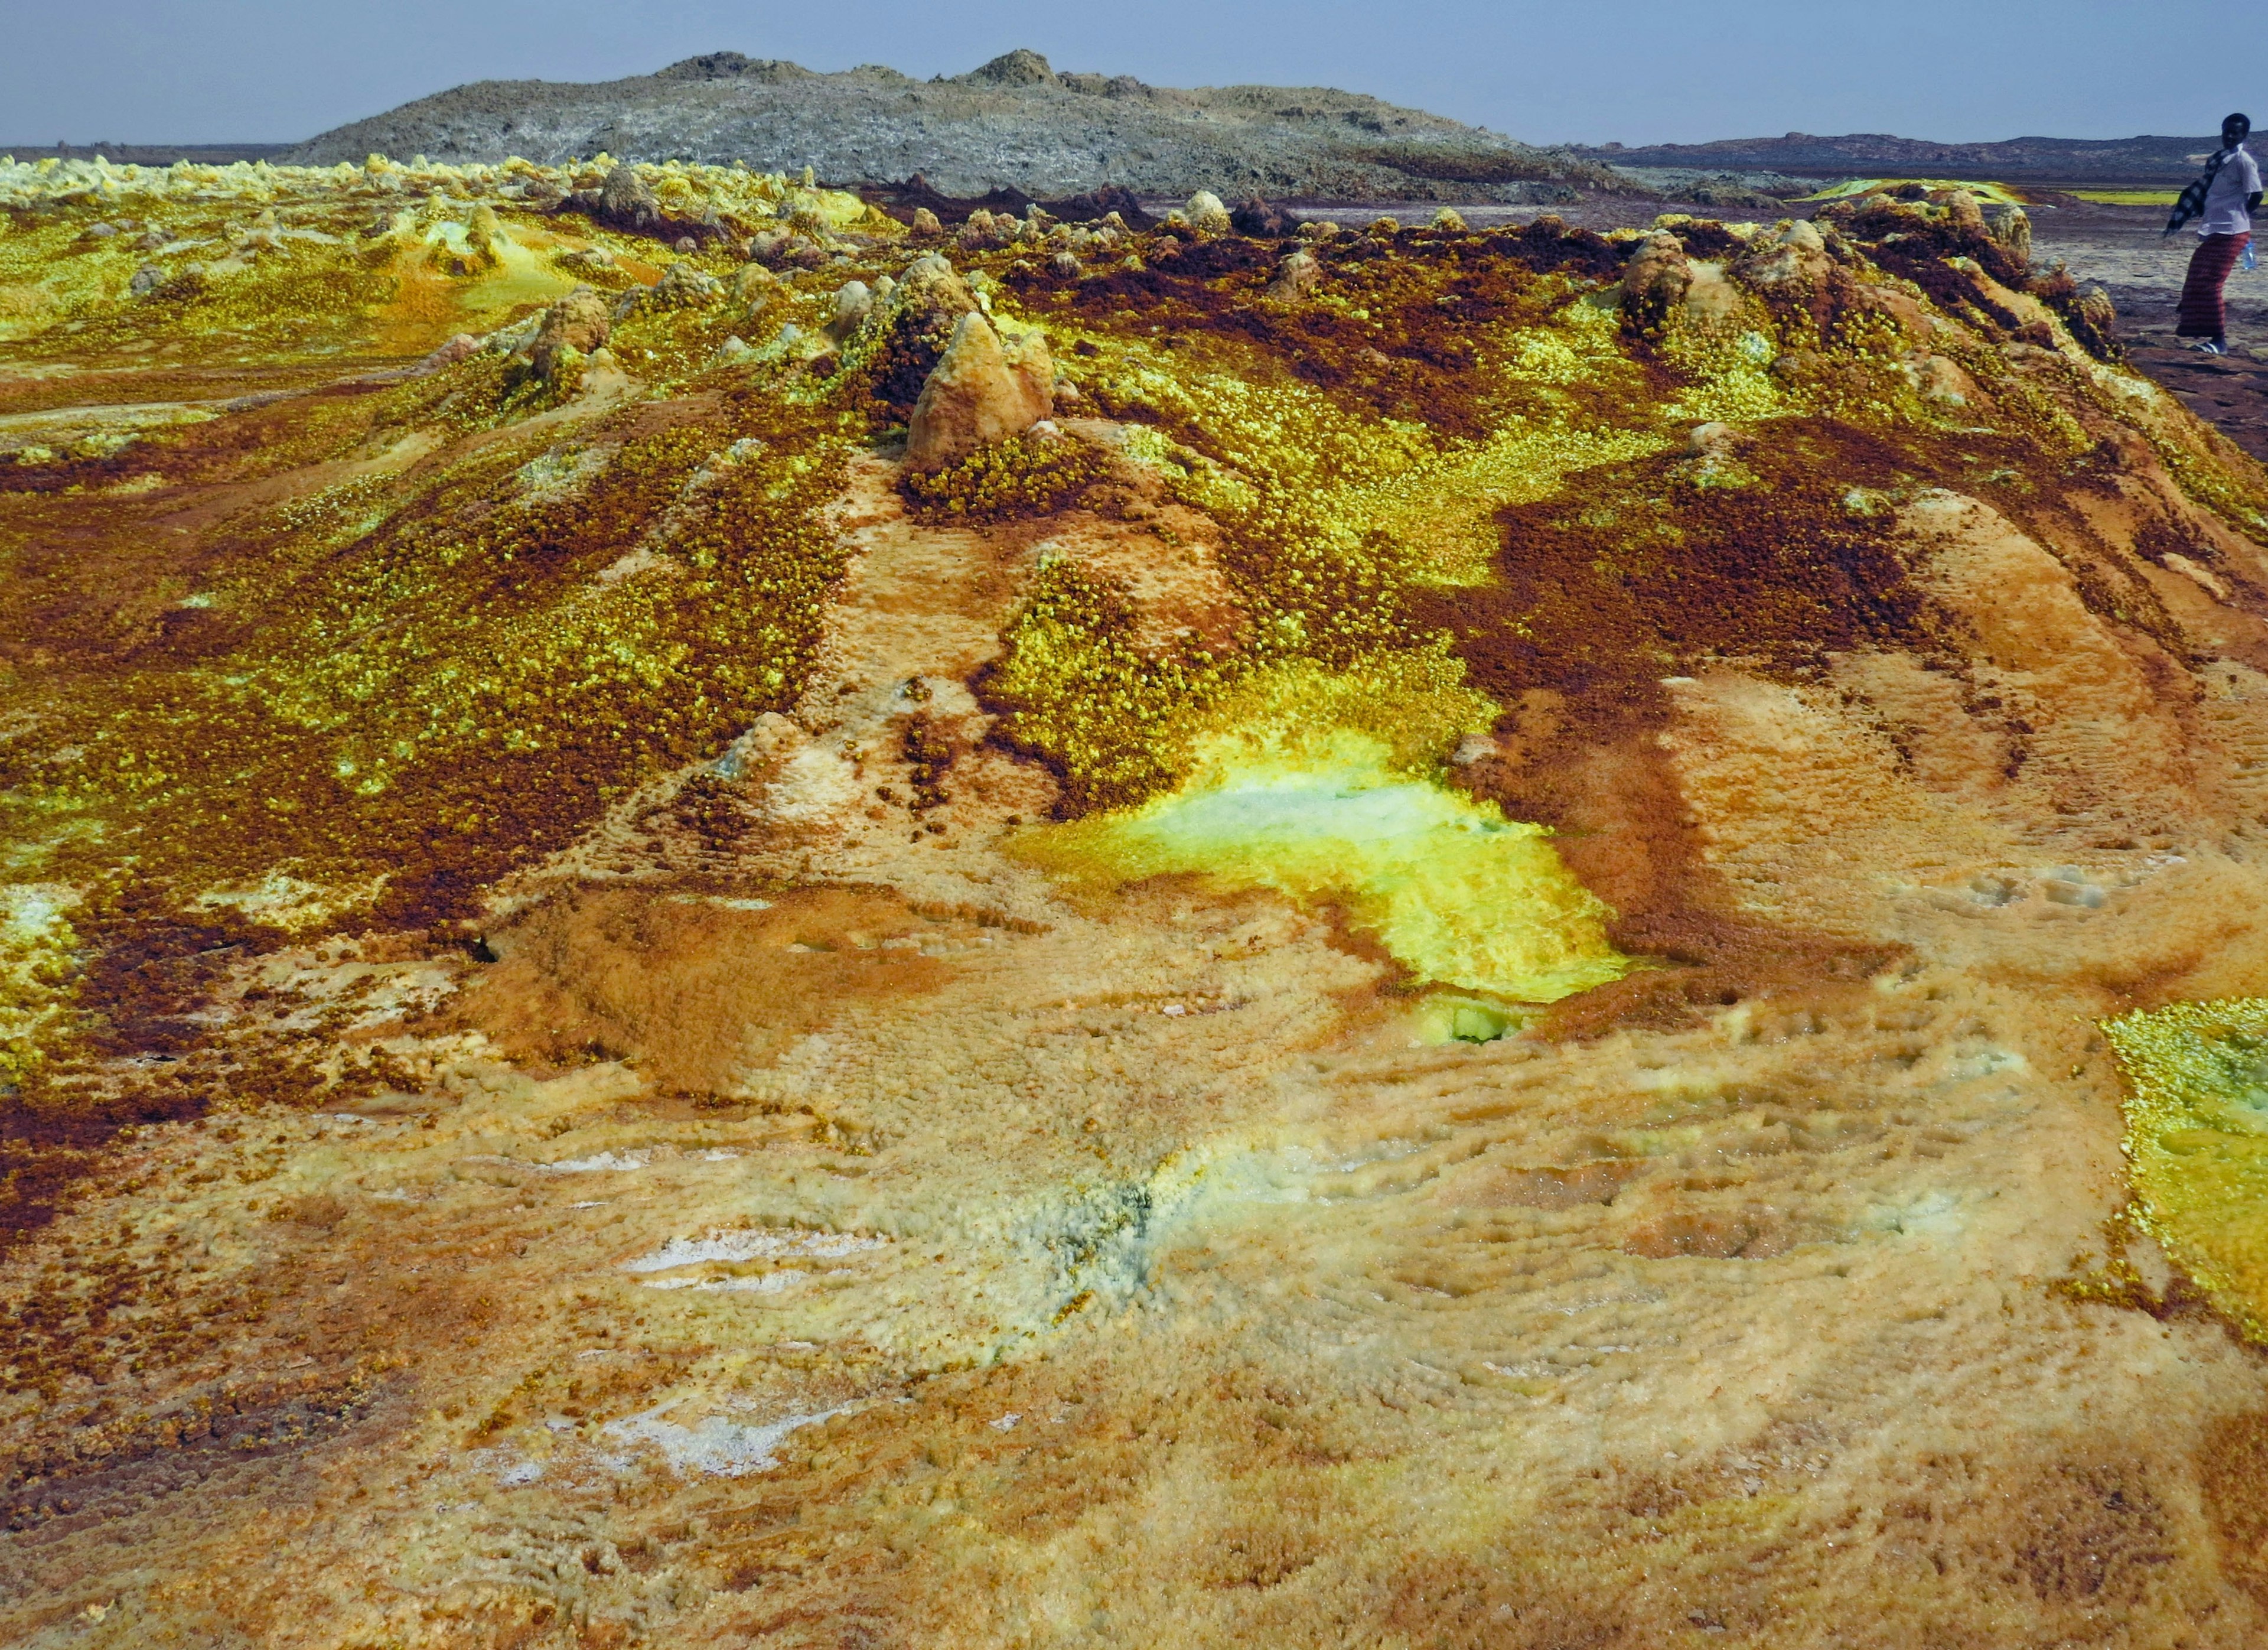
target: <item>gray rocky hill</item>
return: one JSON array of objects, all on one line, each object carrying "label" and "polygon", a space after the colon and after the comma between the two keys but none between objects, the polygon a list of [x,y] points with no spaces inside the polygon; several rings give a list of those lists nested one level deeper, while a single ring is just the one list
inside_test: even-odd
[{"label": "gray rocky hill", "polygon": [[1184,91],[1148,85],[1130,77],[1056,72],[1038,53],[1019,49],[961,76],[924,82],[878,65],[828,74],[726,51],[686,60],[652,74],[593,85],[524,80],[474,82],[320,135],[283,157],[299,163],[358,161],[372,151],[454,162],[499,161],[515,154],[546,163],[605,151],[622,159],[743,161],[762,170],[813,171],[835,185],[895,182],[919,173],[943,193],[972,196],[999,187],[1050,198],[1116,184],[1144,194],[1182,195],[1201,188],[1225,194],[1320,198],[1561,200],[1575,187],[1624,188],[1610,167],[1364,95],[1329,89],[1246,85]]}]

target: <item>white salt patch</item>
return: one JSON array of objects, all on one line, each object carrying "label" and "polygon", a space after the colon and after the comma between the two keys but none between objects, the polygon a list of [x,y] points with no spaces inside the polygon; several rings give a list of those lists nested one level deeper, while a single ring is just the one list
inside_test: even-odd
[{"label": "white salt patch", "polygon": [[212,888],[199,895],[195,903],[208,908],[234,907],[250,920],[288,929],[302,928],[377,890],[375,883],[335,889],[273,870],[257,883],[248,887]]},{"label": "white salt patch", "polygon": [[809,1272],[792,1268],[759,1275],[711,1278],[687,1277],[646,1279],[641,1286],[658,1289],[728,1290],[759,1293],[779,1293],[808,1278]]},{"label": "white salt patch", "polygon": [[2028,1076],[2030,1067],[2021,1053],[1994,1046],[1988,1045],[1980,1049],[1971,1049],[1954,1057],[1949,1064],[1948,1074],[1955,1081],[1969,1080],[2008,1071]]},{"label": "white salt patch", "polygon": [[520,1461],[506,1467],[496,1475],[496,1482],[505,1487],[518,1487],[535,1482],[544,1476],[545,1469],[539,1463],[530,1461]]},{"label": "white salt patch", "polygon": [[635,1153],[616,1153],[608,1150],[590,1157],[541,1164],[542,1168],[561,1173],[624,1172],[642,1169],[647,1166],[647,1160],[642,1155]]},{"label": "white salt patch", "polygon": [[762,1275],[733,1277],[703,1285],[740,1292],[771,1293],[784,1290],[808,1278],[811,1273],[792,1268]]},{"label": "white salt patch", "polygon": [[602,586],[611,586],[644,572],[664,571],[674,574],[683,571],[681,567],[668,557],[642,546],[627,553],[599,571],[594,577],[594,582]]},{"label": "white salt patch", "polygon": [[77,902],[75,893],[58,885],[37,884],[14,884],[0,889],[0,940],[11,944],[31,944],[46,939],[60,924],[65,905]]},{"label": "white salt patch", "polygon": [[1012,1429],[1021,1418],[1020,1412],[1007,1412],[988,1424],[994,1430],[1005,1432]]},{"label": "white salt patch", "polygon": [[1950,1193],[1937,1190],[1890,1204],[1878,1204],[1869,1212],[1867,1225],[1899,1236],[1941,1238],[1961,1234],[1968,1223],[1962,1199]]},{"label": "white salt patch", "polygon": [[836,754],[814,746],[798,753],[784,767],[767,797],[770,813],[777,819],[791,821],[814,821],[859,804],[864,796],[856,769]]},{"label": "white salt patch", "polygon": [[[530,495],[547,500],[560,498],[578,491],[607,464],[608,454],[600,450],[588,448],[570,453],[549,453],[529,461],[515,472],[515,477]],[[497,335],[509,349],[533,339],[534,328],[528,329],[526,339],[514,338],[505,342],[503,333]]]},{"label": "white salt patch", "polygon": [[681,1474],[690,1471],[713,1476],[738,1477],[777,1465],[776,1448],[791,1433],[844,1412],[842,1408],[792,1416],[763,1425],[750,1426],[712,1414],[687,1427],[661,1418],[674,1401],[602,1428],[607,1435],[624,1441],[648,1443],[659,1449],[670,1466]]},{"label": "white salt patch", "polygon": [[752,1228],[717,1232],[703,1239],[672,1238],[655,1252],[624,1263],[622,1270],[632,1272],[652,1272],[703,1263],[743,1262],[784,1256],[834,1257],[882,1247],[886,1239],[861,1234],[812,1232],[792,1229]]}]

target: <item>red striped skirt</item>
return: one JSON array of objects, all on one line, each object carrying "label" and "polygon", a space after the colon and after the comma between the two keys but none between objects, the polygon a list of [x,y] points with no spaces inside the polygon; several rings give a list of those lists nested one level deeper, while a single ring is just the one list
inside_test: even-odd
[{"label": "red striped skirt", "polygon": [[2177,336],[2218,338],[2226,335],[2225,283],[2250,238],[2249,233],[2208,235],[2202,239],[2190,263],[2179,306]]}]

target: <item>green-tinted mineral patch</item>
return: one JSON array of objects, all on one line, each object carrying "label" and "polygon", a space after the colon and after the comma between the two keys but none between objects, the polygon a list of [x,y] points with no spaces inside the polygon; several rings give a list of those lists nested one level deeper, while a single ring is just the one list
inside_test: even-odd
[{"label": "green-tinted mineral patch", "polygon": [[1438,1044],[1452,1042],[1486,1043],[1523,1030],[1528,1017],[1508,1005],[1448,992],[1437,992],[1428,996],[1413,1018],[1420,1042]]},{"label": "green-tinted mineral patch", "polygon": [[2125,1151],[2143,1223],[2167,1252],[2253,1339],[2268,1341],[2268,999],[2249,998],[2182,1004],[2110,1020],[2103,1025],[2127,1078]]},{"label": "green-tinted mineral patch", "polygon": [[1619,977],[1627,965],[1606,940],[1607,908],[1568,873],[1541,827],[1506,820],[1497,808],[1395,767],[1387,745],[1366,734],[1342,731],[1314,752],[1263,751],[1228,739],[1209,743],[1189,782],[1139,808],[1059,829],[1031,846],[1034,856],[1067,869],[1127,880],[1193,873],[1225,888],[1267,888],[1303,902],[1338,902],[1403,964],[1423,978],[1521,1001],[1550,1001]]},{"label": "green-tinted mineral patch", "polygon": [[0,885],[0,1085],[16,1084],[41,1060],[43,1044],[56,1030],[66,1014],[72,968],[71,950],[77,941],[64,909],[75,901],[68,891],[51,885]]}]

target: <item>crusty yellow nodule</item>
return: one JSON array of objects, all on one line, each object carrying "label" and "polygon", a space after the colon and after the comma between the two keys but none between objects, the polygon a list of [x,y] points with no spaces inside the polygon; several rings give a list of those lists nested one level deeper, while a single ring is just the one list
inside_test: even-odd
[{"label": "crusty yellow nodule", "polygon": [[2132,1013],[2102,1024],[2126,1076],[2124,1150],[2142,1222],[2174,1261],[2254,1340],[2268,1341],[2268,999],[2240,998],[2177,1004],[2157,1011]]},{"label": "crusty yellow nodule", "polygon": [[1498,809],[1396,765],[1388,745],[1367,734],[1344,730],[1288,748],[1226,737],[1202,741],[1189,780],[1139,807],[1048,830],[1021,844],[1026,854],[1062,871],[1125,882],[1160,874],[1197,873],[1224,888],[1268,888],[1302,902],[1336,902],[1420,977],[1515,1000],[1548,1002],[1619,977],[1630,964],[1608,942],[1604,925],[1611,912],[1568,873],[1540,826],[1506,820]]}]

